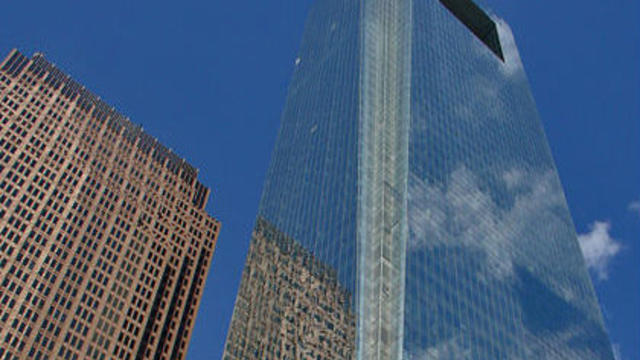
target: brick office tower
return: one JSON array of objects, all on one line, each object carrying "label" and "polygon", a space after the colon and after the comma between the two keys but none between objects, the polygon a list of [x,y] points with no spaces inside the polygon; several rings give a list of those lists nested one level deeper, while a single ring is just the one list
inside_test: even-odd
[{"label": "brick office tower", "polygon": [[221,224],[204,211],[210,190],[198,181],[196,169],[37,54],[31,59],[13,50],[0,66],[0,359],[181,359],[185,357],[204,285]]}]

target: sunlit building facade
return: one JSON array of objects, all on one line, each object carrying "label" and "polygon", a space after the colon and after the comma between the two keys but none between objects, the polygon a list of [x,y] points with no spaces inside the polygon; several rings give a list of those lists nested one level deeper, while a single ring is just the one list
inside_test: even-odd
[{"label": "sunlit building facade", "polygon": [[[335,275],[330,278],[350,299],[346,313],[355,315],[353,345],[344,347],[344,357],[316,353],[318,359],[342,358],[373,359],[614,359],[598,303],[581,253],[568,207],[511,31],[504,21],[489,14],[469,0],[317,0],[311,9],[282,117],[281,126],[264,186],[256,226],[226,344],[224,360],[297,358],[272,349],[298,344],[286,331],[253,331],[277,327],[265,315],[273,304],[263,301],[247,302],[273,293],[290,292],[292,284],[280,281],[255,281],[252,277],[268,244],[258,241],[256,235],[265,223]],[[279,242],[270,243],[275,252],[285,251]],[[326,336],[314,338],[320,343]]]},{"label": "sunlit building facade", "polygon": [[197,170],[50,63],[40,53],[28,58],[14,49],[0,66],[0,359],[181,359],[185,357],[220,226],[205,210],[209,189],[199,182]]}]

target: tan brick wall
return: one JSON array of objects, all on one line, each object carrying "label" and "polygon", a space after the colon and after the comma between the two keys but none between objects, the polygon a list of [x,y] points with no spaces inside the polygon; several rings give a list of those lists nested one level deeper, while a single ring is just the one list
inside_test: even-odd
[{"label": "tan brick wall", "polygon": [[220,223],[204,211],[209,190],[197,181],[197,170],[49,63],[39,53],[30,59],[13,50],[0,67],[0,359],[89,359],[184,358],[220,227]]}]

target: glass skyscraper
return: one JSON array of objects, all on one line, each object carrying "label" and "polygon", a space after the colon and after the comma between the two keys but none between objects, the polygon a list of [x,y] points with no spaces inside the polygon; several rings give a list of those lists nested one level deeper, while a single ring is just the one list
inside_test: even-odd
[{"label": "glass skyscraper", "polygon": [[288,94],[278,138],[265,183],[256,224],[226,344],[224,359],[490,359],[614,359],[598,304],[578,243],[566,201],[511,31],[503,20],[482,10],[470,0],[317,0],[310,14]]}]

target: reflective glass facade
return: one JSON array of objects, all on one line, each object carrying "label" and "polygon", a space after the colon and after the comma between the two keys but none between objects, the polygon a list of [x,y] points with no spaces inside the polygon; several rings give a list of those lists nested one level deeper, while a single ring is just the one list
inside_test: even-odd
[{"label": "reflective glass facade", "polygon": [[[598,303],[580,251],[562,188],[510,29],[502,19],[491,16],[467,0],[317,0],[309,17],[283,115],[282,122],[260,205],[259,216],[227,341],[224,359],[286,358],[286,350],[298,346],[306,357],[333,358],[340,352],[345,358],[376,359],[614,359]],[[288,294],[305,285],[267,279],[257,282],[265,268],[257,265],[265,246],[259,231],[265,224],[294,243],[333,276],[317,276],[324,282],[307,282],[308,286],[338,287],[345,307],[330,306],[341,311],[315,311],[317,323],[331,323],[312,341],[283,336],[288,328],[278,323],[288,321],[306,327],[303,318],[276,311],[283,305],[277,301],[255,301],[270,298],[269,291]],[[250,330],[257,323],[269,325],[271,337]],[[351,323],[355,328],[354,345],[344,346],[351,338],[343,327]],[[271,240],[270,246],[279,253],[288,251],[281,241]],[[325,309],[327,302],[311,298],[305,304]],[[345,317],[355,313],[355,321],[336,321]],[[300,303],[299,297],[289,296],[290,305]],[[274,272],[285,265],[270,264]],[[284,257],[277,257],[284,264],[292,263]],[[275,316],[256,316],[271,311]]]}]

